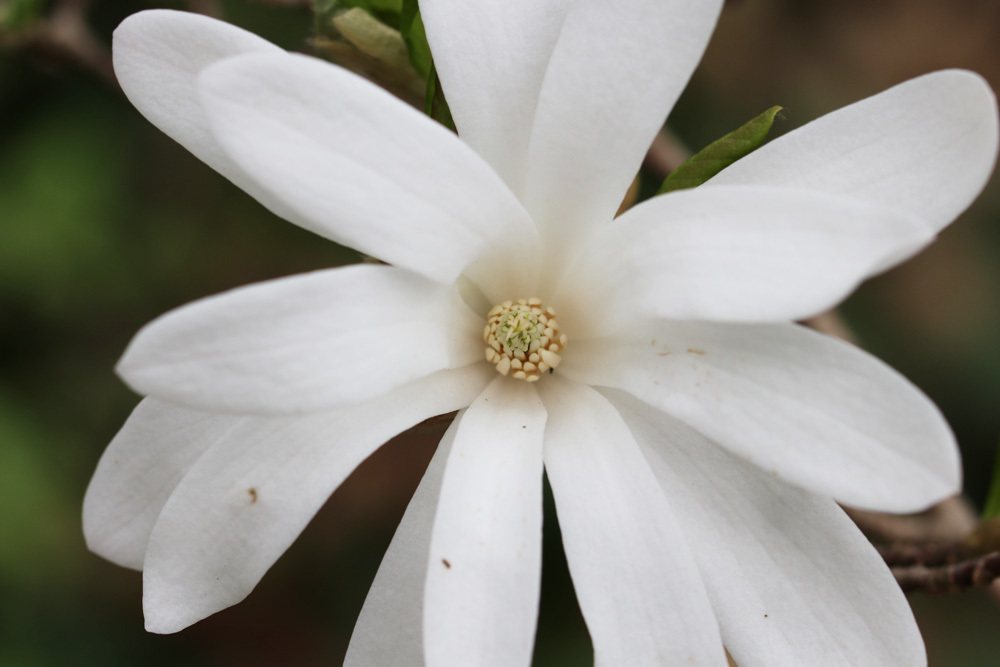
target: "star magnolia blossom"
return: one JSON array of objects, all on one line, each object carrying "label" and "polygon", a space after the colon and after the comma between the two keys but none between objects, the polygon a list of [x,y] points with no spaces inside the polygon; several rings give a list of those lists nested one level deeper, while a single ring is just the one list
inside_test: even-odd
[{"label": "star magnolia blossom", "polygon": [[914,79],[780,137],[698,188],[654,198],[611,220],[648,147],[701,56],[719,12],[721,0],[422,0],[423,17],[460,138],[361,78],[326,62],[287,52],[234,27],[197,15],[157,10],[131,16],[114,34],[115,70],[128,97],[149,120],[276,213],[297,224],[390,263],[337,268],[241,288],[182,307],[145,327],[129,346],[117,370],[144,398],[101,459],[85,500],[84,527],[90,549],[114,562],[143,571],[146,628],[172,633],[243,599],[349,473],[386,440],[431,416],[458,410],[396,532],[360,615],[347,656],[348,665],[529,665],[539,600],[543,468],[551,482],[569,567],[600,665],[725,665],[724,645],[741,665],[919,665],[926,658],[909,608],[884,563],[836,503],[882,511],[918,511],[960,489],[959,457],[953,438],[935,406],[901,376],[858,349],[793,324],[838,303],[864,279],[913,255],[971,203],[992,171],[997,148],[996,99],[979,76],[950,70]]}]

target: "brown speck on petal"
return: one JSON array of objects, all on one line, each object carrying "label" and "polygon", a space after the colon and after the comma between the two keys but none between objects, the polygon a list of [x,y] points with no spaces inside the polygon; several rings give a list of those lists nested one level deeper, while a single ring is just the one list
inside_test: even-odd
[{"label": "brown speck on petal", "polygon": [[687,353],[702,356],[706,354],[705,350],[697,348],[687,348]]},{"label": "brown speck on petal", "polygon": [[451,564],[447,559],[443,558],[440,560],[446,569],[451,569]]},{"label": "brown speck on petal", "polygon": [[247,491],[250,498],[250,504],[255,504],[258,499],[258,493],[255,487],[250,487]]}]

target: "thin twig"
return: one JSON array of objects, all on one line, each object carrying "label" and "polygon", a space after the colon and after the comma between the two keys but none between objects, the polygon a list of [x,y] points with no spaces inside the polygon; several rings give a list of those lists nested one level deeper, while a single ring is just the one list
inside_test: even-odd
[{"label": "thin twig", "polygon": [[967,559],[966,550],[962,544],[944,544],[931,542],[925,543],[912,543],[904,542],[876,546],[885,563],[893,568],[905,568],[913,566],[925,566],[930,568],[951,565],[961,561]]},{"label": "thin twig", "polygon": [[920,591],[937,594],[961,592],[969,589],[989,586],[1000,577],[1000,552],[992,552],[983,556],[953,564],[936,567],[930,567],[921,564],[892,568],[893,574],[904,592]]}]

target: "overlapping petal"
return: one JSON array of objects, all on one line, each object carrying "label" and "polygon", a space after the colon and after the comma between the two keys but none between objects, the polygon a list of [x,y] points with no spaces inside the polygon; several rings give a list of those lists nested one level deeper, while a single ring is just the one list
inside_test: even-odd
[{"label": "overlapping petal", "polygon": [[470,2],[466,0],[421,0],[420,7],[438,73],[460,136],[483,156],[517,193],[522,191],[529,144],[539,92],[557,38],[566,15],[578,0],[514,0],[506,2]]},{"label": "overlapping petal", "polygon": [[149,121],[200,159],[280,216],[297,224],[304,223],[294,212],[263,190],[231,160],[214,137],[196,91],[197,76],[207,67],[226,58],[255,53],[278,54],[283,52],[280,48],[255,35],[230,24],[195,13],[159,9],[139,12],[126,18],[114,32],[113,53],[115,74],[124,92],[133,104]]},{"label": "overlapping petal", "polygon": [[723,3],[718,0],[547,0],[499,4],[462,2],[458,0],[423,0],[421,7],[440,76],[462,138],[482,153],[526,203],[536,221],[552,239],[552,249],[573,238],[590,223],[605,222],[613,216],[646,151],[700,59]]},{"label": "overlapping petal", "polygon": [[216,138],[231,158],[269,194],[296,213],[296,219],[313,231],[394,264],[443,282],[452,282],[474,259],[514,238],[529,247],[535,230],[521,205],[487,163],[449,131],[375,85],[347,71],[314,58],[288,54],[262,54],[230,59],[208,68],[199,76],[199,93]]},{"label": "overlapping petal", "polygon": [[740,185],[763,185],[796,187],[854,197],[877,206],[890,207],[923,220],[933,232],[938,232],[966,209],[986,185],[995,164],[998,147],[998,118],[996,98],[988,83],[975,73],[959,70],[945,70],[917,77],[872,97],[833,112],[772,141],[715,176],[705,186]]},{"label": "overlapping petal", "polygon": [[88,486],[83,505],[83,527],[88,549],[121,566],[141,570],[150,534],[165,503],[181,479],[205,451],[229,434],[245,418],[235,415],[219,415],[195,411],[148,397],[140,403],[106,449]]},{"label": "overlapping petal", "polygon": [[721,639],[701,578],[673,512],[633,437],[615,408],[593,388],[552,378],[539,388],[549,415],[545,438],[545,467],[553,490],[566,555],[579,603],[591,635],[597,665],[726,665]]},{"label": "overlapping petal", "polygon": [[683,424],[623,393],[608,394],[643,449],[698,561],[727,648],[740,667],[769,667],[775,665],[925,665],[923,643],[907,602],[879,554],[834,501],[796,488],[730,454]]},{"label": "overlapping petal", "polygon": [[840,196],[802,190],[748,186],[729,186],[669,193],[634,207],[613,224],[603,227],[588,242],[587,251],[565,278],[563,301],[580,302],[579,309],[609,313],[601,323],[614,327],[621,317],[635,316],[752,322],[799,319],[822,312],[846,297],[861,281],[891,261],[899,261],[927,243],[933,235],[918,220],[886,208],[878,208]]},{"label": "overlapping petal", "polygon": [[549,253],[572,241],[591,225],[606,223],[614,216],[649,147],[702,56],[722,6],[721,0],[578,0],[567,13],[551,55],[539,94],[528,154],[524,202],[549,239]]},{"label": "overlapping petal", "polygon": [[567,348],[559,373],[589,384],[621,389],[676,417],[743,458],[792,483],[852,506],[885,511],[911,512],[920,510],[959,491],[961,474],[957,446],[940,412],[919,390],[885,364],[853,346],[793,324],[735,325],[667,321],[634,327],[612,338],[577,341]]},{"label": "overlapping petal", "polygon": [[163,507],[151,535],[143,567],[143,605],[148,631],[172,633],[244,599],[348,474],[375,449],[396,434],[430,416],[449,412],[468,404],[483,389],[491,373],[479,363],[459,370],[443,371],[407,385],[367,403],[313,415],[288,417],[246,417],[195,462]]},{"label": "overlapping petal", "polygon": [[[979,76],[954,70],[921,77],[787,134],[721,173],[702,189],[655,198],[609,223],[646,150],[702,55],[722,0],[518,0],[505,4],[423,0],[421,6],[441,77],[464,142],[383,91],[339,67],[283,51],[227,24],[180,12],[146,12],[124,22],[115,35],[115,66],[127,95],[152,122],[275,212],[306,228],[399,266],[356,266],[273,281],[203,300],[160,318],[139,332],[118,367],[132,387],[147,395],[103,456],[84,503],[89,548],[120,564],[144,570],[144,611],[151,632],[174,632],[244,598],[346,476],[381,443],[424,418],[470,405],[449,428],[386,554],[353,635],[346,664],[527,666],[530,662],[539,603],[542,462],[552,482],[570,569],[599,664],[724,664],[723,641],[740,664],[924,664],[914,620],[883,562],[832,500],[870,509],[914,512],[958,490],[958,448],[935,406],[901,376],[859,350],[785,322],[827,310],[867,277],[911,255],[968,205],[985,184],[998,152],[996,100]],[[537,294],[553,299],[574,336],[556,376],[536,387],[498,377],[481,360],[481,320],[460,297],[454,281],[487,303]]]},{"label": "overlapping petal", "polygon": [[424,602],[424,652],[429,665],[468,665],[514,667],[530,665],[538,608],[541,567],[542,478],[542,442],[547,414],[532,386],[498,376],[461,416],[445,468],[431,536]]},{"label": "overlapping petal", "polygon": [[197,301],[158,318],[141,330],[130,344],[118,366],[119,373],[136,391],[199,408],[268,414],[315,411],[362,401],[438,370],[463,366],[481,358],[481,320],[466,307],[453,288],[443,287],[402,269],[370,265],[358,265],[264,282]]},{"label": "overlapping petal", "polygon": [[344,662],[345,667],[417,667],[424,664],[423,639],[423,605],[432,530],[446,462],[450,453],[462,412],[461,411],[444,435],[426,471],[405,512],[379,567],[354,629]]}]

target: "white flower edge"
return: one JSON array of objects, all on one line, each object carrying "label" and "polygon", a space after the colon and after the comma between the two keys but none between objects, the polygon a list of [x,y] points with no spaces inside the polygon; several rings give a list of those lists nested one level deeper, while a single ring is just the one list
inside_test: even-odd
[{"label": "white flower edge", "polygon": [[740,185],[786,186],[851,197],[876,206],[891,208],[924,221],[930,231],[937,233],[963,213],[985,187],[996,164],[998,141],[997,97],[986,80],[975,72],[953,69],[925,74],[821,117],[770,142],[719,173],[705,186]]},{"label": "white flower edge", "polygon": [[832,500],[785,484],[773,475],[730,454],[683,424],[623,393],[606,391],[642,448],[696,558],[727,649],[740,667],[817,664],[881,665],[926,665],[924,646],[906,599],[882,558],[861,531]]},{"label": "white flower edge", "polygon": [[[969,161],[956,160],[954,155],[945,151],[940,154],[944,157],[934,163],[936,169],[944,171],[948,170],[957,171],[963,175],[957,177],[965,184],[973,183],[977,182],[981,183],[984,177],[983,173],[989,171],[989,165],[992,165],[992,156],[989,160]],[[995,114],[996,116],[995,102],[991,95],[974,95],[970,97],[971,110],[970,113],[980,118],[989,116],[984,122],[983,127],[989,128],[991,123],[995,128]],[[940,77],[937,77],[919,84],[920,88],[929,94],[940,88],[943,84],[955,80],[955,76],[963,76],[968,78],[969,75],[962,73],[952,74],[954,73],[942,73]],[[541,228],[546,238],[550,241],[557,241],[565,240],[565,233],[574,234],[580,231],[563,226],[561,232],[558,226],[553,227],[550,229],[545,227],[547,221],[543,220],[541,223]],[[544,132],[538,134],[533,126],[532,131],[533,134],[532,141],[540,141],[557,152],[561,140],[559,135],[554,135],[550,137],[545,136]],[[880,170],[887,171],[891,164],[881,163],[876,160],[872,169],[869,173],[870,174],[872,183],[878,184],[880,177],[886,177],[891,174],[885,173],[880,173]],[[446,275],[450,275],[449,272],[454,272],[454,267],[459,266],[468,259],[475,261],[476,258],[469,257],[458,263],[451,262],[446,266],[451,267],[447,270],[431,268],[432,277],[443,280]],[[983,151],[990,152],[995,156],[996,148],[996,144],[995,131],[991,137],[988,131],[982,135],[985,138],[980,147]],[[187,102],[175,102],[168,98],[153,99],[157,96],[150,95],[150,99],[142,100],[155,106],[159,103],[165,109],[169,111],[170,108],[179,104],[187,104]],[[887,253],[887,259],[884,260],[886,266],[897,261],[907,252],[909,247],[908,242],[903,244],[896,255],[891,252]],[[253,59],[258,59],[254,62],[264,62],[264,60],[278,62],[279,58],[283,62],[290,62],[289,57],[277,56],[273,58],[269,57],[253,55],[247,56],[242,56],[236,55],[236,59],[244,58]],[[177,70],[182,78],[185,77],[191,78],[192,76],[198,78],[198,73],[205,69],[201,63],[197,69],[197,72],[193,72],[191,67],[179,67]],[[496,274],[490,274],[500,263],[495,263],[493,267],[488,267],[485,269],[480,268],[478,277],[481,281],[484,278],[496,277]],[[921,178],[925,178],[929,182],[923,183],[928,187],[933,187],[935,183],[933,177],[939,174],[932,169],[922,173]],[[233,594],[233,590],[221,591],[219,596],[224,602],[223,606],[232,602],[237,596]],[[196,114],[192,117],[192,122],[196,129],[203,129],[203,123],[205,123],[204,113],[204,109],[201,109],[203,115],[200,116]],[[588,13],[596,11],[591,7],[583,7],[591,3],[579,3],[581,14],[579,15],[584,17],[598,15]],[[564,22],[569,26],[578,25],[578,26],[589,25],[588,21],[581,19],[575,19]],[[623,145],[632,145],[632,143],[642,143],[633,137],[623,139],[615,137],[615,141],[621,140]],[[251,183],[249,187],[255,188],[266,193],[262,196],[266,199],[267,193],[272,191],[267,187],[262,187],[255,182]],[[856,206],[859,198],[854,192],[844,198],[849,201]],[[170,618],[164,617],[168,619],[162,625],[162,627],[169,627],[172,623],[176,626],[180,622],[175,619],[171,620]],[[275,82],[261,81],[262,87],[269,87],[273,90],[276,86]],[[251,166],[248,159],[244,156],[243,160],[249,163],[238,167],[245,176],[246,172],[241,170],[245,170],[247,166]],[[305,409],[301,406],[287,406],[291,413]],[[621,182],[626,182],[631,176],[616,175]],[[434,0],[428,1],[425,0],[425,10],[434,4]],[[218,61],[220,71],[223,66],[230,66],[224,61]],[[199,28],[201,30],[203,26],[206,31],[215,30],[217,27],[207,28],[208,23]],[[610,201],[610,195],[605,192],[599,195]],[[563,202],[568,206],[580,203],[573,200],[573,202]],[[290,210],[294,210],[294,207],[287,206],[287,204],[279,204],[276,206],[284,206]],[[134,96],[139,97],[146,94],[139,90]],[[813,132],[805,128],[799,132],[805,135],[808,132]],[[166,25],[167,20],[171,21],[174,19],[164,19],[164,27],[173,29]],[[601,57],[601,54],[594,53],[590,55],[595,58]],[[953,116],[949,116],[949,122],[952,123],[956,122]],[[860,198],[862,202],[872,203],[873,202],[863,198]],[[266,397],[257,396],[257,400],[266,400]],[[850,166],[841,164],[840,168],[845,169]],[[666,109],[656,112],[665,115]],[[640,123],[642,131],[645,131],[646,126]],[[230,160],[233,160],[232,164],[236,164],[234,157],[230,156]],[[573,43],[572,35],[568,40],[568,43]],[[156,29],[155,25],[150,24],[150,28],[154,30]],[[586,234],[580,234],[581,238],[590,236]],[[235,409],[240,406],[234,404],[231,408]],[[919,127],[919,122],[913,125],[914,128]],[[621,100],[617,100],[617,104],[624,104]],[[824,130],[820,128],[820,132],[827,132],[830,130]],[[592,194],[584,188],[585,194]],[[558,190],[558,184],[554,184],[555,189]],[[179,605],[183,603],[183,600],[178,600]],[[580,82],[580,85],[586,85],[586,82]],[[433,273],[438,269],[442,273]],[[309,406],[312,408],[318,408],[321,406]],[[246,586],[237,586],[237,590]],[[478,262],[475,264],[469,264],[470,267],[475,266]],[[159,18],[154,18],[153,21],[159,21]],[[707,42],[707,34],[703,39]],[[562,139],[566,139],[566,135],[562,135]],[[379,255],[378,251],[371,254]],[[484,42],[483,48],[488,48]],[[291,58],[291,60],[302,60],[300,59]],[[215,141],[214,133],[211,138]],[[331,177],[337,174],[332,172]],[[930,225],[932,232],[934,226]],[[655,7],[650,10],[655,12]],[[445,0],[437,0],[442,3]],[[373,99],[379,96],[371,96]],[[286,174],[283,178],[289,178]],[[586,184],[578,184],[582,187]],[[154,75],[157,73],[150,70]],[[330,79],[333,77],[325,77],[324,78]],[[201,79],[205,81],[208,77]],[[878,186],[874,185],[876,191]],[[553,52],[555,51],[555,47],[553,47]],[[565,155],[564,157],[558,159],[565,159]],[[169,601],[169,595],[166,599]],[[571,146],[570,143],[565,145]],[[626,160],[621,163],[625,164]],[[392,229],[397,230],[394,226]],[[253,579],[251,576],[248,580]],[[169,66],[166,70],[170,70]],[[780,183],[776,185],[784,185]],[[413,268],[417,268],[416,264]],[[197,615],[195,613],[192,618]],[[636,89],[641,91],[641,88]],[[570,93],[574,92],[571,89]],[[265,180],[268,177],[264,176]],[[271,186],[275,185],[272,182]],[[476,269],[469,269],[474,271]],[[597,189],[595,188],[595,194]],[[839,193],[843,196],[843,193]],[[871,195],[871,193],[866,194]]]},{"label": "white flower edge", "polygon": [[929,399],[896,371],[852,345],[791,323],[746,325],[665,321],[639,324],[610,344],[603,340],[577,341],[567,350],[561,372],[577,382],[623,390],[686,423],[730,451],[789,482],[853,506],[889,512],[916,512],[961,490],[961,471],[957,443],[941,414]]},{"label": "white flower edge", "polygon": [[84,530],[89,548],[110,560],[143,570],[146,628],[157,633],[173,633],[245,598],[271,565],[284,552],[335,489],[360,462],[390,438],[427,418],[467,406],[496,374],[480,363],[462,369],[443,371],[356,406],[302,416],[223,415],[199,412],[146,399],[101,458],[84,500]]},{"label": "white flower edge", "polygon": [[[927,664],[922,641],[908,603],[876,550],[833,500],[794,487],[729,453],[680,422],[620,391],[592,389],[563,380],[557,385],[539,385],[547,410],[545,464],[554,492],[571,573],[600,664],[638,664],[677,655],[696,664],[724,664],[718,650],[723,643],[741,666],[762,667],[778,664]],[[410,503],[375,578],[351,639],[345,665],[425,664],[426,619],[423,601],[429,579],[447,575],[438,556],[430,548],[442,479],[460,419],[451,426]]]}]

